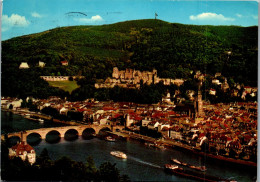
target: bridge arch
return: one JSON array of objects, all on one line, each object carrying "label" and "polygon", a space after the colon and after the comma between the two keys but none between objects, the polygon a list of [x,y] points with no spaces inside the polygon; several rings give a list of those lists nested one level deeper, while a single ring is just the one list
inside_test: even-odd
[{"label": "bridge arch", "polygon": [[89,127],[87,128],[86,128],[82,131],[82,135],[81,133],[83,139],[91,139],[97,134],[95,130],[93,128]]},{"label": "bridge arch", "polygon": [[78,139],[79,133],[79,131],[73,128],[69,129],[64,133],[64,139],[67,140],[73,140]]},{"label": "bridge arch", "polygon": [[100,129],[98,133],[100,135],[104,135],[104,132],[109,131],[111,131],[111,128],[106,126],[101,128]]},{"label": "bridge arch", "polygon": [[61,137],[62,137],[60,132],[57,130],[54,129],[48,132],[47,133],[45,137],[45,141],[49,142],[50,143],[56,143],[60,141]]},{"label": "bridge arch", "polygon": [[34,145],[35,145],[39,144],[42,140],[42,136],[38,133],[36,132],[32,132],[26,136],[26,139],[27,143]]}]

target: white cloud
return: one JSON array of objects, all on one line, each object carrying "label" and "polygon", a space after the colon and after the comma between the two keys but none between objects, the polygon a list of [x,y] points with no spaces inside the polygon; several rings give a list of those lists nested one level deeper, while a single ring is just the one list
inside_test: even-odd
[{"label": "white cloud", "polygon": [[99,15],[95,15],[97,16],[93,16],[90,18],[81,18],[75,19],[78,21],[84,23],[91,23],[96,22],[103,21],[103,18]]},{"label": "white cloud", "polygon": [[190,18],[189,16],[190,20],[204,20],[208,21],[210,20],[214,21],[212,20],[223,21],[233,21],[236,19],[232,18],[225,17],[221,14],[219,14],[207,12],[208,13],[204,13],[194,16],[195,15],[191,15]]},{"label": "white cloud", "polygon": [[38,18],[42,18],[43,16],[36,12],[32,12],[31,15],[33,17]]},{"label": "white cloud", "polygon": [[240,18],[244,16],[240,14],[236,14],[236,16]]},{"label": "white cloud", "polygon": [[25,16],[21,16],[17,14],[12,14],[9,18],[8,15],[3,15],[2,18],[2,30],[3,32],[8,30],[13,27],[25,27],[29,25],[31,23],[27,20],[26,20]]}]

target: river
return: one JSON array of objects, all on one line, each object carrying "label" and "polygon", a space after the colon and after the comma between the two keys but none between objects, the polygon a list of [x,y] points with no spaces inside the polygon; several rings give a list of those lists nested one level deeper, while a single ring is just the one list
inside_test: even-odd
[{"label": "river", "polygon": [[[138,141],[132,140],[122,141],[124,140],[118,140],[115,142],[109,142],[95,138],[88,140],[81,139],[81,137],[74,141],[66,141],[63,137],[59,143],[51,144],[43,140],[37,145],[33,145],[38,156],[44,148],[47,148],[52,159],[57,159],[65,155],[74,160],[86,162],[87,156],[92,156],[98,168],[102,162],[108,161],[113,164],[116,163],[116,167],[120,170],[120,174],[126,174],[134,181],[192,181],[185,178],[167,174],[163,170],[163,165],[170,162],[170,158],[174,157],[182,161],[190,163],[195,165],[199,165],[204,162],[203,158],[192,154],[173,149],[160,150],[145,146]],[[205,164],[207,168],[207,173],[213,175],[225,178],[232,179],[239,181],[255,181],[256,173],[251,170],[235,166],[223,164],[220,162],[216,163],[215,161],[207,160]],[[49,127],[60,126],[60,124],[54,123],[50,123],[42,125],[36,122],[29,120],[17,115],[2,111],[1,113],[2,133],[11,132],[44,127]],[[129,158],[123,160],[110,155],[111,150],[119,150],[125,152]]]}]

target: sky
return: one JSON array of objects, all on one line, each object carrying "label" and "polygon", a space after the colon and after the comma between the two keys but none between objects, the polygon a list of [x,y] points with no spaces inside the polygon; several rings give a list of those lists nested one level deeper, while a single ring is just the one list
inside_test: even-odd
[{"label": "sky", "polygon": [[245,26],[243,27],[258,25],[258,1],[215,1],[209,0],[205,1],[169,0],[2,0],[1,35],[1,40],[6,40],[15,37],[40,32],[59,27],[78,25],[97,25],[110,24],[129,20],[144,19],[155,19],[155,12],[158,16],[157,19],[173,23],[200,25],[232,25]]}]

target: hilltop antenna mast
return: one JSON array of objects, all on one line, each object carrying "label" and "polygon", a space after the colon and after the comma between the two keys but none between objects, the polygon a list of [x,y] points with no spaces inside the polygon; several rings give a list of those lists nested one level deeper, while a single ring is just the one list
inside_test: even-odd
[{"label": "hilltop antenna mast", "polygon": [[158,15],[155,11],[155,21],[156,19],[156,18]]}]

